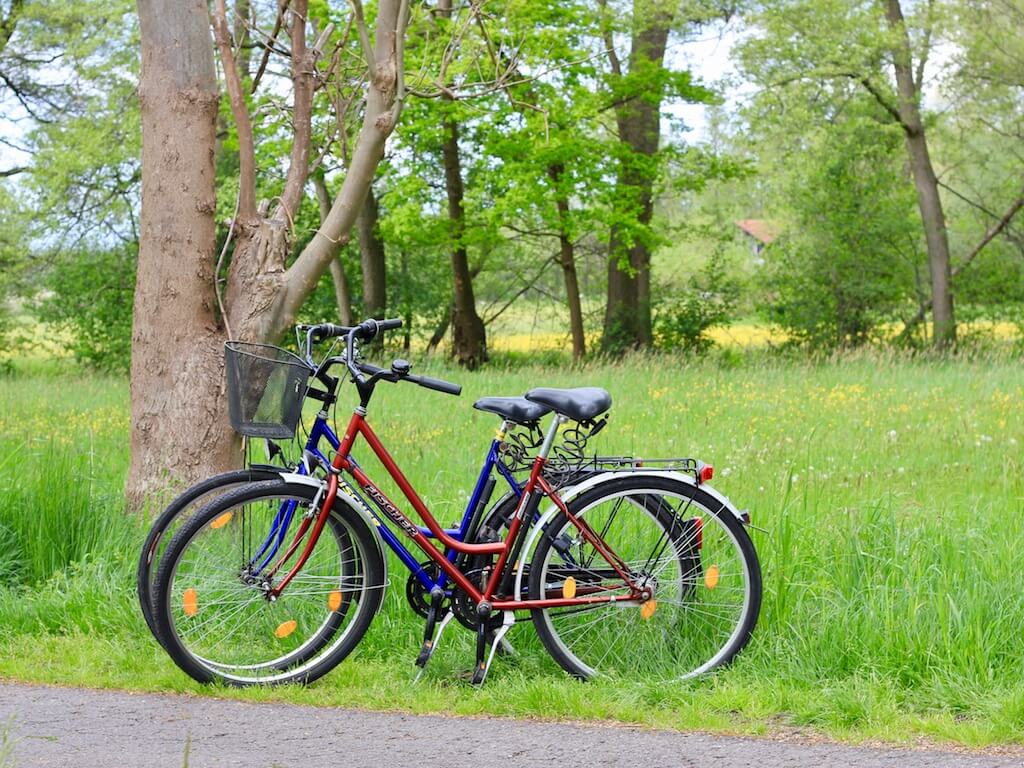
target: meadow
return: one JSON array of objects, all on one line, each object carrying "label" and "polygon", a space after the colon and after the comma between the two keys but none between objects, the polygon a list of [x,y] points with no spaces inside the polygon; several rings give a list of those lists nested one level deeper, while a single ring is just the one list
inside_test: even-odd
[{"label": "meadow", "polygon": [[[124,513],[121,495],[128,458],[127,382],[85,373],[69,362],[23,366],[0,381],[0,676],[19,680],[418,711],[615,720],[656,726],[750,733],[802,730],[855,740],[936,741],[978,746],[1024,741],[1024,481],[1022,475],[1024,385],[1019,359],[995,356],[943,361],[870,353],[814,362],[753,353],[721,355],[699,363],[671,357],[638,357],[577,367],[528,365],[466,373],[435,362],[416,369],[464,384],[462,399],[404,387],[382,387],[369,416],[441,522],[457,519],[496,422],[469,407],[484,394],[519,394],[531,386],[599,385],[613,393],[612,420],[596,441],[598,450],[645,456],[694,455],[716,466],[716,487],[750,512],[766,585],[762,613],[753,641],[732,667],[702,679],[672,686],[633,681],[580,683],[570,679],[540,652],[498,659],[483,689],[473,689],[456,678],[472,662],[470,635],[450,636],[422,680],[413,684],[422,623],[404,603],[404,575],[394,566],[386,603],[357,652],[327,677],[306,689],[202,690],[177,669],[149,636],[134,600],[134,567],[145,523]],[[527,621],[510,636],[534,632]]]}]

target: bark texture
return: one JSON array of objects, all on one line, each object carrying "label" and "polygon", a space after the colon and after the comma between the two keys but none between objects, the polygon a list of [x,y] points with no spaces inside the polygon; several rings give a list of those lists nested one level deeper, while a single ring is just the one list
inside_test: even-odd
[{"label": "bark texture", "polygon": [[140,246],[135,296],[131,377],[131,463],[127,485],[128,505],[139,509],[151,493],[175,481],[187,481],[238,461],[238,442],[227,428],[226,403],[221,393],[223,332],[216,317],[213,272],[215,260],[215,202],[214,147],[219,97],[206,4],[201,0],[138,0],[143,66],[139,89],[143,135],[143,172]]}]

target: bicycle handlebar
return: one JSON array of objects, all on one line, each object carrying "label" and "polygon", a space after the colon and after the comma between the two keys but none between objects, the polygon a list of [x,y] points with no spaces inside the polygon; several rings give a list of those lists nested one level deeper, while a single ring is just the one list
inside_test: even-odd
[{"label": "bicycle handlebar", "polygon": [[438,379],[410,374],[404,378],[425,388],[452,395],[457,396],[461,395],[462,387],[457,384]]}]

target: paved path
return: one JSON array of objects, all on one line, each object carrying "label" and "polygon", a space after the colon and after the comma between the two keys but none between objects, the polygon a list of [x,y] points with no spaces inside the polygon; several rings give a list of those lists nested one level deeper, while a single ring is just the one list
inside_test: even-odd
[{"label": "paved path", "polygon": [[672,766],[755,766],[759,768],[846,766],[853,768],[930,768],[934,766],[993,767],[1024,766],[1024,757],[874,749],[824,744],[809,744],[648,730],[639,728],[395,714],[274,704],[256,704],[182,696],[126,693],[0,683],[0,725],[14,718],[8,739],[14,739],[13,759],[15,767],[70,766],[77,768],[175,768],[184,765],[186,741],[190,748],[189,768],[237,766],[241,768],[318,768],[338,765],[347,768],[518,768],[527,766],[665,768]]}]

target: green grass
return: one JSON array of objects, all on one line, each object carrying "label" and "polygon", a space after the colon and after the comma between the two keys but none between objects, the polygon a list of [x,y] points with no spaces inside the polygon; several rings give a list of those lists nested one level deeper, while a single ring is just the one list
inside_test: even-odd
[{"label": "green grass", "polygon": [[[495,421],[469,407],[473,398],[487,394],[516,394],[535,384],[606,386],[615,400],[611,422],[600,436],[598,450],[647,456],[694,455],[716,464],[715,486],[752,513],[765,579],[765,600],[755,639],[733,667],[702,680],[668,687],[636,681],[582,684],[569,679],[539,653],[497,660],[484,689],[475,691],[454,678],[472,659],[469,633],[449,635],[423,680],[412,684],[421,625],[404,604],[403,575],[392,563],[392,586],[382,611],[356,654],[320,682],[305,690],[213,691],[214,695],[381,708],[585,719],[606,718],[669,727],[760,733],[793,726],[843,738],[912,741],[924,738],[975,746],[1024,741],[1024,586],[1024,482],[1022,475],[1024,385],[1017,360],[981,359],[944,362],[870,355],[820,363],[737,357],[696,364],[673,358],[639,358],[577,369],[528,366],[469,374],[433,365],[425,368],[466,385],[462,400],[407,387],[382,388],[370,419],[443,523],[457,519]],[[133,566],[143,526],[121,513],[120,492],[127,461],[126,383],[79,375],[62,379],[39,371],[0,380],[0,571],[0,676],[39,681],[151,690],[198,690],[151,641],[133,603]],[[528,622],[513,633],[532,633]]]}]

